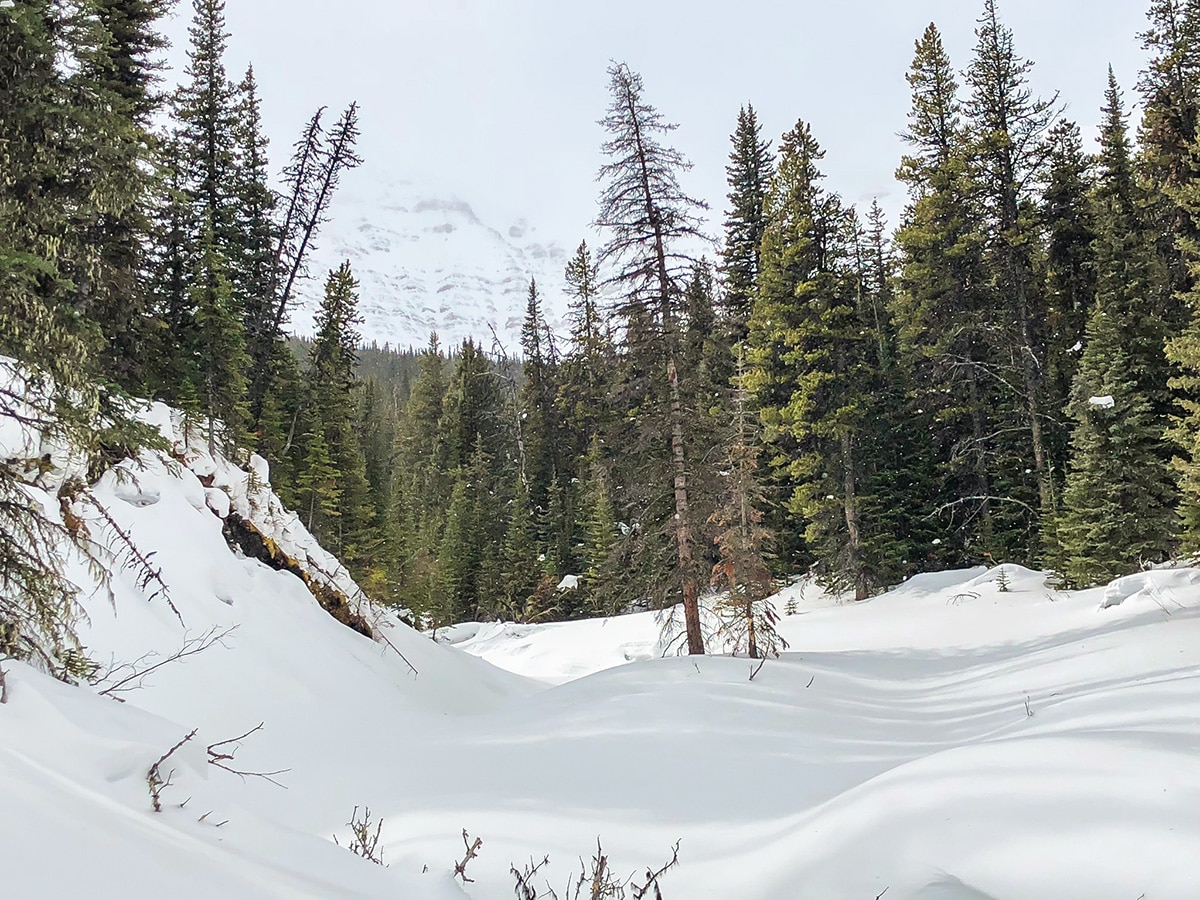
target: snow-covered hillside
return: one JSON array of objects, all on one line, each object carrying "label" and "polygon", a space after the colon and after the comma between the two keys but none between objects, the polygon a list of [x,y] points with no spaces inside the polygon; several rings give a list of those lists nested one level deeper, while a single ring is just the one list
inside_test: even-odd
[{"label": "snow-covered hillside", "polygon": [[360,281],[364,339],[401,347],[427,345],[431,331],[437,331],[444,347],[452,348],[468,336],[491,348],[491,325],[515,354],[531,278],[538,281],[552,327],[558,325],[565,311],[562,274],[568,257],[565,249],[525,221],[484,222],[468,203],[451,195],[441,195],[401,181],[367,189],[348,181],[336,200],[309,269],[314,277],[303,284],[291,327],[300,334],[310,334],[326,271],[348,259]]},{"label": "snow-covered hillside", "polygon": [[[5,872],[4,897],[178,898],[500,898],[512,896],[511,866],[551,856],[543,873],[558,891],[600,839],[621,875],[663,863],[678,839],[680,865],[661,882],[667,900],[841,898],[972,900],[1077,897],[1099,900],[1190,900],[1200,894],[1200,569],[1135,575],[1103,590],[1061,595],[1047,588],[1041,575],[1007,566],[1004,591],[993,569],[925,576],[867,604],[843,605],[810,587],[795,587],[779,601],[796,609],[781,624],[792,650],[751,677],[749,660],[663,657],[654,615],[543,626],[459,625],[436,642],[359,603],[375,641],[333,620],[296,575],[236,554],[222,537],[223,515],[245,517],[294,559],[352,594],[344,573],[273,498],[260,463],[251,475],[183,440],[178,419],[160,406],[150,416],[176,445],[175,460],[148,455],[106,476],[95,489],[100,503],[160,571],[183,622],[130,571],[117,569],[112,600],[101,591],[85,597],[84,645],[109,674],[94,687],[68,687],[8,661],[9,702],[0,707],[0,860]],[[356,805],[381,820],[385,868],[362,861],[343,848]],[[272,774],[283,786],[209,765],[206,747],[254,731],[233,745],[236,770]],[[103,696],[133,669],[145,670],[197,638],[222,635],[209,649],[154,670]],[[153,812],[146,778],[152,765],[195,728],[197,734],[162,765],[161,813]],[[465,830],[484,842],[464,884],[452,878]],[[88,524],[97,539],[113,534],[93,515]]]}]

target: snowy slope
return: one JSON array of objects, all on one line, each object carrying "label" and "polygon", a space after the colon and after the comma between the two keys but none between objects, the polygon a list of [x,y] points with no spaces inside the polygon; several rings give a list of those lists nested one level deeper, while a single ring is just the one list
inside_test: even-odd
[{"label": "snowy slope", "polygon": [[444,347],[452,349],[468,336],[491,349],[493,325],[511,353],[515,353],[531,279],[537,279],[549,321],[557,326],[566,309],[562,290],[567,251],[523,220],[485,223],[466,201],[400,181],[364,189],[349,179],[335,201],[329,224],[325,225],[310,267],[313,276],[300,291],[300,307],[293,314],[292,328],[301,334],[312,334],[312,316],[318,306],[325,272],[348,259],[361,283],[360,309],[365,321],[362,329],[365,340],[402,347],[427,345],[431,331],[437,331]]},{"label": "snowy slope", "polygon": [[[235,555],[222,537],[222,518],[232,510],[249,518],[305,567],[326,572],[328,584],[353,589],[347,575],[270,492],[260,460],[254,476],[206,453],[201,440],[184,441],[178,416],[157,405],[146,414],[174,444],[178,461],[147,453],[107,474],[93,495],[160,572],[170,592],[156,597],[119,560],[122,544],[93,507],[77,507],[96,543],[114,548],[112,597],[96,586],[79,560],[69,560],[71,577],[84,588],[83,644],[103,669],[97,687],[70,688],[17,663],[5,662],[10,698],[0,709],[0,855],[6,870],[5,898],[64,897],[462,897],[444,868],[429,875],[365,865],[329,840],[336,833],[347,839],[350,814],[371,792],[342,791],[326,770],[355,769],[359,735],[386,714],[392,736],[425,720],[486,711],[530,690],[522,679],[436,645],[380,611],[361,610],[390,643],[372,641],[334,621],[296,576]],[[217,770],[206,762],[206,746],[244,734],[262,723],[263,729],[237,744],[235,768],[274,775],[286,788]],[[151,811],[147,782],[148,767],[195,728],[198,733],[163,768],[171,773],[160,814]],[[147,670],[193,640],[226,635],[202,653],[167,664],[108,698],[97,694],[134,670]],[[280,800],[293,795],[306,812],[304,828],[288,815]],[[20,443],[1,446],[5,457],[19,452]]]},{"label": "snowy slope", "polygon": [[[363,609],[391,643],[372,641],[333,621],[296,577],[234,555],[221,536],[221,514],[238,510],[344,587],[346,577],[264,487],[260,464],[254,478],[180,438],[177,418],[160,407],[151,416],[176,441],[183,463],[147,457],[100,482],[96,496],[161,570],[185,625],[126,570],[116,573],[113,601],[100,592],[87,597],[84,643],[104,666],[164,658],[192,637],[237,626],[219,645],[153,672],[116,701],[6,662],[11,698],[0,710],[0,850],[5,898],[84,896],[103,898],[499,898],[512,896],[511,864],[551,855],[546,873],[558,890],[599,838],[621,873],[663,862],[678,839],[681,865],[662,882],[666,900],[832,898],[969,900],[1079,897],[1100,900],[1192,900],[1200,892],[1200,570],[1163,571],[1126,579],[1107,590],[1058,595],[1036,574],[1008,566],[1009,592],[986,570],[921,577],[872,602],[846,606],[812,588],[793,588],[796,613],[782,622],[793,649],[750,680],[749,660],[662,658],[659,626],[652,615],[547,626],[461,626],[445,635],[459,646],[443,646],[370,609]],[[386,869],[361,861],[336,845],[356,805],[381,818]],[[206,764],[205,746],[249,731],[264,726],[238,744],[237,767],[276,775],[286,789],[254,777],[244,779]],[[150,810],[147,768],[194,728],[199,733],[171,759],[161,814]],[[485,841],[465,886],[451,878],[465,828]]]}]

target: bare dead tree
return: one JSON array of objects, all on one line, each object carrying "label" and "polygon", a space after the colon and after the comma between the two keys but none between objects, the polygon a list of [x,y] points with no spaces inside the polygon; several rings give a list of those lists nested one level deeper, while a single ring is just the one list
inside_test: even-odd
[{"label": "bare dead tree", "polygon": [[[309,168],[304,171],[308,179],[303,200],[294,211],[289,203],[289,213],[295,213],[291,235],[284,234],[282,240],[291,240],[288,269],[278,296],[272,331],[277,334],[283,324],[296,282],[302,273],[306,256],[313,243],[321,225],[327,220],[328,212],[344,171],[355,168],[363,162],[355,150],[358,137],[358,103],[351,103],[318,149],[315,165],[306,157]],[[304,152],[309,152],[306,144]]]},{"label": "bare dead tree", "polygon": [[147,784],[151,796],[153,809],[157,813],[161,813],[162,809],[161,800],[161,792],[171,785],[174,770],[169,771],[164,779],[160,768],[179,750],[186,744],[196,737],[198,729],[194,729],[159,758],[149,769],[147,775]]},{"label": "bare dead tree", "polygon": [[0,668],[0,705],[7,704],[8,700],[8,693],[7,674],[1,665]]}]

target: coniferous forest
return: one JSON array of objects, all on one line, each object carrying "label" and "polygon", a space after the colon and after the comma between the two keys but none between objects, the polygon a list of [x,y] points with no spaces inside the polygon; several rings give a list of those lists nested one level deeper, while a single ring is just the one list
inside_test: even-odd
[{"label": "coniferous forest", "polygon": [[[170,0],[18,0],[0,5],[0,351],[33,372],[27,384],[0,388],[0,417],[17,417],[16,398],[51,384],[60,426],[101,465],[152,439],[130,417],[131,397],[160,399],[184,411],[214,446],[237,458],[255,452],[269,461],[274,489],[374,599],[400,605],[429,626],[490,617],[540,622],[683,604],[690,650],[704,652],[696,609],[712,589],[743,609],[751,655],[772,651],[771,609],[760,604],[783,578],[812,573],[828,587],[867,599],[917,573],[1006,561],[1050,570],[1070,587],[1096,584],[1200,549],[1200,2],[1151,0],[1141,41],[1150,61],[1133,86],[1109,78],[1097,148],[1054,99],[1033,93],[1028,60],[994,0],[983,0],[971,58],[951,61],[935,24],[916,39],[908,81],[912,96],[896,174],[909,196],[900,221],[888,222],[878,204],[855,210],[824,177],[821,138],[802,117],[783,136],[764,135],[752,104],[733,111],[722,234],[705,234],[704,207],[683,188],[689,163],[641,76],[623,63],[609,68],[595,234],[580,242],[559,284],[530,284],[519,348],[491,339],[406,352],[364,345],[353,268],[309,273],[307,261],[343,177],[358,165],[359,107],[316,109],[289,149],[267,146],[254,72],[226,71],[224,0],[195,0],[187,68],[170,91],[159,63]],[[0,501],[0,581],[6,593],[53,594],[53,585],[27,552],[28,505],[5,483]],[[298,287],[307,276],[324,283],[324,300],[310,341],[288,338]],[[554,333],[543,314],[544,297],[567,294],[570,333]]]}]

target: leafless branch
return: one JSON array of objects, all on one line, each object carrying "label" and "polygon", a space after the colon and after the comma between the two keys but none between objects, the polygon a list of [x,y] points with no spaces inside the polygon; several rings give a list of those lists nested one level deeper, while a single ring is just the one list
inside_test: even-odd
[{"label": "leafless branch", "polygon": [[[518,900],[537,900],[544,896],[533,883],[533,879],[538,875],[541,870],[549,864],[549,857],[545,856],[541,862],[534,864],[533,860],[522,870],[518,870],[515,865],[511,866],[510,871],[515,880],[515,895]],[[549,897],[557,897],[551,888]]]},{"label": "leafless branch", "polygon": [[85,492],[82,496],[98,513],[117,538],[124,550],[127,564],[136,571],[138,588],[145,591],[152,583],[158,585],[148,598],[150,602],[160,597],[164,600],[180,622],[184,625],[184,619],[170,597],[170,589],[163,578],[161,569],[153,567],[151,560],[152,554],[143,554],[134,541],[131,535],[120,527],[106,507],[102,504],[89,492]]},{"label": "leafless branch", "polygon": [[631,884],[631,889],[634,900],[638,900],[650,896],[649,891],[653,887],[654,891],[653,900],[662,900],[662,896],[658,881],[671,869],[678,865],[678,856],[681,842],[677,841],[672,849],[672,858],[656,871],[647,869],[646,876],[647,882],[643,885]]},{"label": "leafless branch", "polygon": [[474,880],[466,875],[466,869],[468,864],[477,857],[483,843],[482,839],[477,837],[472,844],[469,834],[465,828],[462,833],[466,853],[463,859],[455,864],[454,876],[461,878],[464,883],[473,883]]},{"label": "leafless branch", "polygon": [[753,682],[755,678],[762,670],[766,663],[766,658],[760,661],[757,667],[752,667],[748,681]]},{"label": "leafless branch", "polygon": [[170,786],[174,770],[170,771],[164,779],[161,773],[161,766],[175,753],[196,736],[198,729],[194,729],[165,753],[149,768],[147,775],[147,782],[152,801],[154,811],[159,814],[162,810],[161,801],[161,791]]},{"label": "leafless branch", "polygon": [[[105,681],[128,669],[129,673],[111,685],[98,692],[100,696],[108,696],[120,700],[115,695],[122,692],[140,689],[143,685],[143,679],[155,671],[169,664],[203,652],[216,644],[224,645],[223,640],[238,629],[236,625],[220,632],[215,627],[199,637],[186,639],[180,649],[170,655],[150,664],[150,661],[157,657],[157,653],[150,653],[131,663],[119,665],[102,676],[98,681]],[[138,668],[146,663],[145,668]]]},{"label": "leafless branch", "polygon": [[[372,831],[371,814],[369,807],[364,807],[361,817],[357,805],[347,826],[351,831],[351,839],[345,847],[354,854],[381,866],[385,865],[382,850],[379,846],[381,838],[381,832],[384,819],[379,819]],[[334,844],[341,845],[336,835],[334,835]]]},{"label": "leafless branch", "polygon": [[244,779],[250,777],[263,779],[286,790],[286,786],[275,780],[274,776],[280,776],[292,770],[286,769],[266,772],[248,771],[233,767],[229,764],[235,761],[236,753],[240,747],[239,742],[258,732],[263,729],[265,722],[236,737],[217,742],[207,747],[208,762],[215,767],[236,775]]}]

